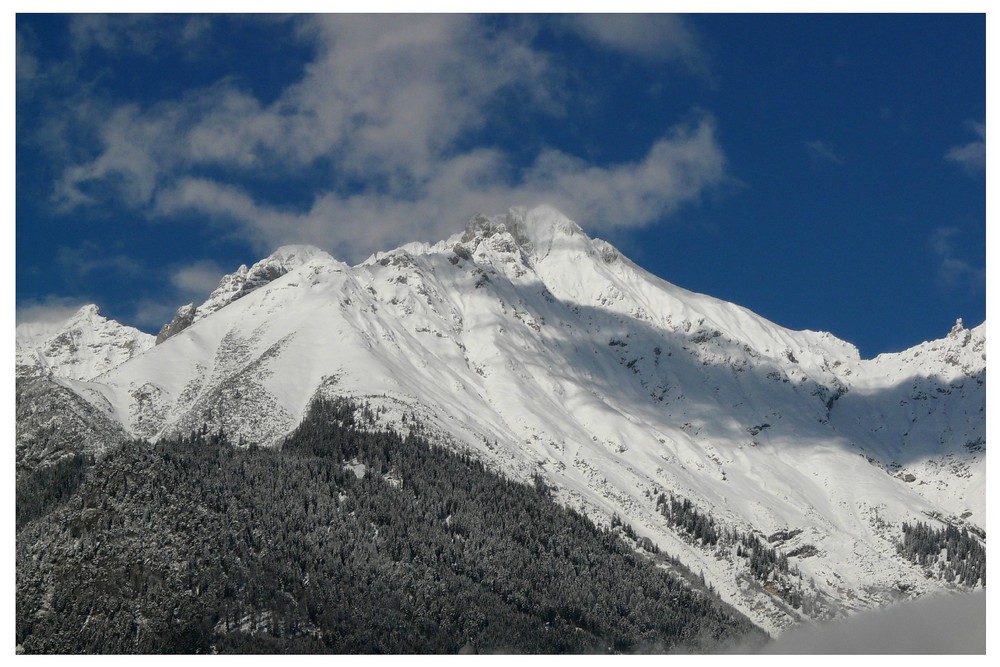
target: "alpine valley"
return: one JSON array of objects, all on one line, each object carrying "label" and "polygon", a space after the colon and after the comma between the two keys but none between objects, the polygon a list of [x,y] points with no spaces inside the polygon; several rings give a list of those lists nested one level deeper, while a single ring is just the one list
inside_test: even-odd
[{"label": "alpine valley", "polygon": [[[16,332],[18,483],[75,456],[93,467],[141,442],[144,449],[219,434],[238,449],[277,452],[321,404],[368,433],[393,432],[403,447],[416,436],[506,479],[525,483],[627,540],[631,554],[685,578],[689,589],[730,606],[772,637],[799,623],[837,618],[936,592],[985,587],[985,323],[967,329],[960,320],[941,339],[863,360],[854,346],[827,333],[788,330],[736,305],[682,289],[652,275],[550,207],[473,218],[464,231],[438,244],[409,244],[350,266],[314,247],[288,246],[225,277],[205,303],[185,305],[155,337],[105,318],[90,305],[59,326],[20,325]],[[84,499],[53,501],[18,524],[19,581],[25,545],[52,512],[98,512],[101,505]],[[352,454],[351,471],[406,488],[406,471]],[[47,613],[41,601],[30,618]]]}]

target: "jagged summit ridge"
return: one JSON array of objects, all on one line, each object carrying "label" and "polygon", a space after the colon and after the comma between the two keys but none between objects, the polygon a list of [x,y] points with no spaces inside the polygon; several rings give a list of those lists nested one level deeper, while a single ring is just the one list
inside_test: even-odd
[{"label": "jagged summit ridge", "polygon": [[374,258],[401,253],[422,255],[441,253],[454,255],[452,261],[471,261],[486,278],[495,270],[514,280],[541,282],[552,295],[575,306],[618,311],[624,316],[642,319],[665,331],[720,333],[769,357],[780,358],[795,357],[809,376],[821,375],[829,382],[833,377],[829,370],[833,359],[841,359],[852,368],[860,362],[860,355],[854,346],[826,332],[792,331],[773,323],[743,307],[681,288],[649,273],[631,261],[607,241],[589,236],[581,227],[550,205],[533,208],[515,207],[500,215],[474,215],[463,232],[433,246],[409,245],[400,250],[376,254]]},{"label": "jagged summit ridge", "polygon": [[242,264],[234,273],[224,276],[217,287],[201,305],[187,304],[179,308],[171,321],[162,327],[156,338],[156,345],[161,343],[205,317],[295,269],[300,267],[313,260],[318,259],[325,262],[338,263],[335,259],[323,250],[311,245],[285,245],[275,250],[272,254],[248,267]]},{"label": "jagged summit ridge", "polygon": [[535,208],[513,207],[503,214],[490,216],[480,214],[471,219],[461,237],[461,242],[466,244],[478,242],[496,235],[508,235],[526,254],[542,259],[549,253],[555,240],[579,235],[586,241],[591,240],[576,223],[551,206],[544,205]]},{"label": "jagged summit ridge", "polygon": [[724,597],[773,632],[804,615],[762,588],[747,586],[742,562],[706,549],[670,528],[654,500],[661,493],[677,493],[727,527],[782,536],[782,550],[804,554],[795,561],[827,610],[873,607],[898,597],[897,583],[915,595],[937,589],[924,573],[890,557],[894,526],[933,515],[979,527],[983,519],[985,350],[967,329],[876,362],[860,360],[855,348],[829,334],[788,330],[736,305],[683,289],[653,276],[553,211],[514,209],[499,216],[473,218],[465,230],[436,245],[410,244],[349,267],[316,250],[282,252],[226,277],[196,324],[79,390],[100,404],[132,435],[155,437],[187,433],[203,424],[246,442],[278,444],[318,396],[344,396],[371,401],[384,427],[406,432],[417,419],[442,440],[519,479],[542,475],[561,500],[602,521],[617,513],[639,532],[708,577]]}]

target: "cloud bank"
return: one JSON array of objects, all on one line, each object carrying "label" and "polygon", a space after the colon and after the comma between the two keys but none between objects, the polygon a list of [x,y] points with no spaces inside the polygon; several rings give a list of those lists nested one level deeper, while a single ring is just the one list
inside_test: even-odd
[{"label": "cloud bank", "polygon": [[984,654],[986,650],[986,593],[980,590],[969,594],[939,595],[893,606],[883,610],[862,613],[844,621],[825,624],[820,627],[791,630],[763,649],[762,653],[787,654]]},{"label": "cloud bank", "polygon": [[28,323],[33,323],[41,325],[59,325],[67,320],[88,302],[82,298],[50,296],[39,300],[25,300],[18,304],[15,311],[15,320],[17,325]]},{"label": "cloud bank", "polygon": [[[595,163],[546,145],[527,156],[512,154],[510,143],[491,141],[488,129],[501,115],[568,120],[573,110],[564,81],[566,66],[535,45],[536,24],[526,20],[494,24],[477,16],[324,16],[295,19],[294,34],[313,54],[298,79],[287,83],[273,99],[265,100],[231,78],[152,104],[112,104],[91,129],[93,149],[86,157],[70,159],[55,183],[53,199],[65,211],[115,201],[151,220],[195,215],[247,239],[261,252],[287,242],[315,243],[355,262],[371,252],[411,240],[438,241],[475,213],[502,211],[513,205],[553,204],[591,230],[652,225],[726,181],[726,162],[710,114],[696,114],[686,122],[669,125],[644,153],[618,163]],[[690,72],[708,71],[696,39],[680,18],[659,15],[650,19],[581,17],[568,23],[580,36],[598,46],[643,58],[678,61]],[[142,44],[158,43],[147,20],[80,17],[72,32],[75,51],[140,49]],[[281,184],[307,178],[317,183],[308,202],[273,195]],[[211,30],[188,20],[181,27],[185,43],[195,42]]]}]

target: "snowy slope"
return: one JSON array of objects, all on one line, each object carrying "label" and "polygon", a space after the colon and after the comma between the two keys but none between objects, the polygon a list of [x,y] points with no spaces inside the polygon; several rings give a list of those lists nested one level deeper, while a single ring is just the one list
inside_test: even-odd
[{"label": "snowy slope", "polygon": [[967,514],[980,526],[985,526],[985,356],[986,324],[967,330],[960,319],[945,338],[921,344],[901,353],[887,354],[862,362],[860,372],[850,382],[851,391],[837,401],[832,420],[838,431],[849,435],[857,447],[896,477],[912,485],[915,492],[955,515]]},{"label": "snowy slope", "polygon": [[268,257],[256,263],[248,269],[245,265],[241,265],[236,272],[224,276],[215,290],[211,293],[206,301],[197,307],[192,302],[180,307],[171,321],[162,327],[156,338],[157,345],[199,320],[294,269],[313,256],[323,252],[318,249],[308,246],[297,246],[291,245],[280,248]]},{"label": "snowy slope", "polygon": [[80,380],[89,380],[149,349],[154,343],[153,337],[134,328],[122,325],[101,315],[96,304],[82,307],[66,321],[52,324],[27,323],[16,326],[16,377],[52,376]]},{"label": "snowy slope", "polygon": [[[655,506],[660,492],[679,494],[725,527],[760,536],[790,558],[801,574],[791,583],[810,600],[807,615],[824,616],[877,606],[944,586],[894,553],[900,523],[935,516],[974,526],[984,526],[985,440],[985,328],[957,329],[948,338],[893,355],[862,361],[854,347],[826,333],[787,330],[741,307],[676,287],[642,270],[605,242],[590,238],[556,210],[541,208],[473,219],[465,231],[435,245],[411,244],[351,267],[314,248],[294,246],[226,278],[197,316],[158,345],[90,382],[73,382],[72,387],[115,418],[132,434],[149,437],[183,433],[206,423],[246,442],[276,443],[296,425],[316,395],[347,395],[369,399],[387,426],[406,431],[416,418],[453,445],[474,452],[508,474],[525,479],[538,472],[557,488],[559,498],[604,522],[614,513],[711,582],[721,595],[773,633],[804,618],[776,583],[755,582],[734,550],[707,548],[669,526]],[[257,283],[248,280],[257,266],[269,267]]]}]

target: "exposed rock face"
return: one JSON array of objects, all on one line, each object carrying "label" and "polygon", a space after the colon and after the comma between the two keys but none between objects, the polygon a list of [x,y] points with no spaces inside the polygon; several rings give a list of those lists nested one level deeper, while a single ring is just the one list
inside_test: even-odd
[{"label": "exposed rock face", "polygon": [[194,304],[186,304],[178,309],[173,319],[167,324],[163,326],[156,337],[155,344],[159,344],[193,324],[197,310]]}]

